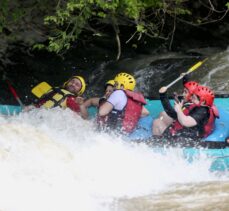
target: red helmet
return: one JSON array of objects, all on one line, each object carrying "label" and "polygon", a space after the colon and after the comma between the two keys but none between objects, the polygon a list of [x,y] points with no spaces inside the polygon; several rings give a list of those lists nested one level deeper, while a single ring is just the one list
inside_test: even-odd
[{"label": "red helmet", "polygon": [[187,94],[186,98],[189,102],[191,95],[192,95],[194,91],[197,87],[199,84],[197,82],[193,81],[188,81],[190,82],[186,82],[184,85],[184,86],[189,92],[189,94]]},{"label": "red helmet", "polygon": [[210,106],[214,105],[213,104],[213,103],[215,96],[213,91],[208,87],[199,85],[194,91],[193,94],[194,94],[198,96],[200,100],[200,105],[203,102],[205,102],[205,105]]}]

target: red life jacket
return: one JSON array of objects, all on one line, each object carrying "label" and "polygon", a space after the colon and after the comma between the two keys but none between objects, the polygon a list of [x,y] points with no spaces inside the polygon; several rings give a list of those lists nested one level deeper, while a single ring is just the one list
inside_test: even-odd
[{"label": "red life jacket", "polygon": [[[204,126],[204,133],[199,135],[201,136],[199,137],[206,137],[212,133],[215,128],[215,118],[219,118],[219,113],[217,108],[214,105],[210,107],[209,108],[210,115],[209,118],[207,122]],[[178,131],[184,128],[184,126],[180,124],[180,123],[177,119],[170,128],[169,130],[172,135],[175,135],[177,132]],[[199,107],[199,105],[193,104],[192,103],[189,107],[185,108],[183,112],[187,116],[189,115],[190,111],[196,107]]]},{"label": "red life jacket", "polygon": [[79,113],[80,112],[80,108],[79,104],[75,101],[75,96],[68,96],[66,100],[66,107],[70,108],[72,111]]},{"label": "red life jacket", "polygon": [[116,129],[121,128],[119,129],[123,132],[129,133],[132,132],[137,124],[137,123],[141,116],[142,106],[147,103],[146,102],[143,95],[140,93],[133,92],[128,90],[123,90],[125,93],[127,97],[127,103],[124,109],[120,111],[114,109],[107,115],[102,117],[98,117],[97,120],[98,125],[100,129],[106,129],[106,127],[109,129]]},{"label": "red life jacket", "polygon": [[122,131],[129,133],[133,131],[137,124],[141,116],[142,106],[146,104],[146,102],[143,95],[140,93],[132,92],[134,91],[125,90],[125,93],[127,97],[127,103],[125,107],[125,111],[122,123]]}]

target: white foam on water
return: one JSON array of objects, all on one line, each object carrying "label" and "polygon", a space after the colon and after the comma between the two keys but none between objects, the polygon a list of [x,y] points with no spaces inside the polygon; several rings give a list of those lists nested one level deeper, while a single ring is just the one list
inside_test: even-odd
[{"label": "white foam on water", "polygon": [[129,143],[116,136],[103,133],[99,133],[94,130],[93,122],[85,121],[69,110],[64,111],[57,108],[50,111],[39,109],[8,118],[0,117],[0,210],[7,211],[53,211],[69,211],[73,210],[94,211],[110,210],[114,199],[125,197],[135,197],[142,196],[167,190],[175,184],[183,184],[195,182],[220,180],[220,178],[208,171],[212,161],[203,157],[197,161],[190,163],[183,159],[182,150],[178,149],[171,149],[166,151],[158,152],[144,144],[137,144]]}]

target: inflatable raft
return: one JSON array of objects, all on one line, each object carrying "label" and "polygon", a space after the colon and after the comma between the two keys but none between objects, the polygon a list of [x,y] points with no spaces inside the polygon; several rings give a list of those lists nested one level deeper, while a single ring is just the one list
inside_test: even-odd
[{"label": "inflatable raft", "polygon": [[[229,136],[229,96],[224,96],[226,97],[216,98],[215,100],[215,104],[219,110],[220,118],[216,120],[216,126],[214,132],[202,141],[213,141],[224,142],[225,138]],[[136,129],[133,133],[129,135],[130,139],[134,140],[135,139],[142,139],[142,140],[150,138],[152,135],[152,128],[153,120],[158,117],[159,113],[164,110],[163,109],[160,100],[147,100],[147,103],[146,108],[150,111],[150,115],[146,117],[140,119],[140,120]],[[173,103],[172,101],[171,99],[171,103]]]},{"label": "inflatable raft", "polygon": [[[211,159],[212,163],[210,169],[212,171],[220,170],[221,171],[229,170],[229,148],[214,149],[200,148],[190,147],[182,148],[182,155],[188,162],[192,162],[199,159],[199,158],[204,156],[207,159]],[[140,140],[144,142],[145,140],[149,140],[152,136],[152,127],[153,121],[159,114],[163,109],[160,100],[149,100],[148,98],[146,108],[150,111],[150,115],[146,117],[140,119],[136,128],[134,132],[127,137],[125,137],[125,140],[130,141]],[[224,142],[225,138],[229,136],[229,96],[223,96],[215,99],[215,104],[219,110],[220,118],[216,120],[216,126],[215,130],[211,135],[201,141],[206,142],[204,141],[212,142]],[[0,105],[0,113],[4,115],[14,115],[19,113],[23,110],[20,106],[4,105]],[[166,149],[164,146],[162,147],[153,146],[152,149],[153,151],[161,153],[166,154]],[[96,114],[96,108],[89,108],[89,117],[94,118]]]},{"label": "inflatable raft", "polygon": [[[157,118],[160,112],[163,111],[163,108],[160,100],[153,100],[147,99],[147,103],[145,107],[149,110],[150,114],[149,116],[141,118],[139,121],[137,126],[134,132],[133,132],[127,137],[131,140],[146,140],[152,137],[152,128],[153,120]],[[216,126],[214,132],[202,141],[211,141],[224,142],[225,138],[229,136],[229,96],[225,95],[220,98],[216,98],[215,100],[215,104],[219,110],[220,118],[216,120]],[[95,108],[89,108],[89,114],[90,118],[91,118],[95,117],[96,113],[97,112]],[[171,103],[173,103],[173,100],[171,100]]]},{"label": "inflatable raft", "polygon": [[20,113],[22,110],[23,109],[19,106],[13,105],[0,105],[0,114],[5,115],[14,115]]},{"label": "inflatable raft", "polygon": [[[211,160],[210,171],[225,171],[229,170],[229,148],[213,149],[203,148],[187,147],[182,149],[183,156],[188,162],[192,162],[201,158],[204,157]],[[214,132],[206,138],[201,141],[206,142],[224,142],[226,137],[229,137],[229,96],[225,96],[223,97],[215,99],[215,104],[219,110],[220,118],[216,120],[216,126]],[[140,138],[142,140],[150,138],[152,135],[152,130],[153,119],[155,119],[163,109],[160,100],[148,100],[146,107],[150,112],[150,116],[141,118],[136,129],[133,133],[128,136],[132,140]],[[163,147],[153,147],[154,151],[166,154],[166,149]]]},{"label": "inflatable raft", "polygon": [[[182,150],[182,155],[188,162],[192,162],[196,160],[200,159],[200,157],[204,157],[207,159],[212,161],[210,168],[211,171],[222,171],[229,170],[229,147],[223,148],[216,148],[218,149],[210,148],[183,147]],[[139,121],[135,131],[128,135],[128,137],[125,137],[125,140],[130,141],[140,141],[142,142],[147,141],[152,138],[152,128],[153,120],[158,117],[159,113],[163,110],[160,100],[151,100],[147,99],[147,103],[146,108],[149,110],[150,114],[149,116],[141,118]],[[215,99],[215,104],[219,110],[220,118],[216,120],[216,126],[214,132],[206,138],[201,141],[206,142],[220,142],[224,143],[226,137],[229,137],[229,96],[224,95]],[[164,146],[156,146],[152,144],[152,150],[156,152],[162,153],[166,155],[167,151],[166,142]],[[95,108],[90,108],[89,111],[90,116],[93,117],[95,116],[96,110]]]}]

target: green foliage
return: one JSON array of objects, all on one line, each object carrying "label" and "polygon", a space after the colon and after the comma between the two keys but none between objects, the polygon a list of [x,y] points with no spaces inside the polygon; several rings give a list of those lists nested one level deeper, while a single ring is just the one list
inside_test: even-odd
[{"label": "green foliage", "polygon": [[0,32],[2,32],[3,28],[6,24],[6,17],[9,11],[8,2],[10,0],[3,0],[1,1],[0,14]]},{"label": "green foliage", "polygon": [[45,48],[45,45],[43,44],[36,44],[32,47],[35,49],[36,49],[40,50]]},{"label": "green foliage", "polygon": [[146,30],[144,26],[145,25],[138,24],[137,27],[137,32],[144,33]]},{"label": "green foliage", "polygon": [[120,25],[132,26],[136,26],[136,34],[143,34],[145,33],[150,36],[157,37],[161,36],[160,31],[164,31],[159,27],[162,27],[167,15],[173,16],[174,15],[191,15],[190,11],[183,6],[184,0],[172,0],[168,1],[160,0],[65,0],[62,4],[58,4],[55,14],[45,17],[45,23],[56,30],[49,34],[49,46],[47,46],[48,51],[60,52],[66,48],[69,48],[72,42],[76,41],[82,32],[88,31],[94,34],[102,34],[97,27],[94,27],[93,24],[98,25],[111,25],[117,29]]},{"label": "green foliage", "polygon": [[26,13],[25,8],[21,8],[20,5],[20,1],[15,0],[13,10],[12,7],[11,2],[8,0],[1,0],[0,15],[0,27],[1,29],[6,28],[11,31],[11,30],[15,29],[17,24],[26,16]]},{"label": "green foliage", "polygon": [[229,10],[229,2],[228,3],[227,1],[226,6]]},{"label": "green foliage", "polygon": [[[164,1],[158,0],[89,0],[69,0],[57,8],[55,15],[49,16],[45,18],[45,24],[48,24],[53,27],[58,29],[58,32],[56,31],[50,34],[48,50],[58,52],[62,51],[65,47],[69,48],[71,42],[75,41],[83,31],[89,31],[95,34],[101,34],[97,28],[93,28],[91,23],[107,25],[111,25],[116,28],[121,25],[133,26],[136,25],[136,33],[144,33],[147,31],[147,27],[151,28],[152,24],[146,24],[146,21],[144,21],[146,15],[146,10],[153,11],[155,17],[157,10],[164,10],[166,5],[165,5]],[[179,13],[183,14],[186,12],[180,8],[175,8],[170,8],[170,11],[167,12],[171,14],[173,9],[175,13]],[[174,2],[178,5],[177,1]]]},{"label": "green foliage", "polygon": [[[196,17],[194,9],[203,6],[202,2],[195,3],[190,0],[51,0],[22,0],[1,0],[0,13],[0,39],[5,40],[9,43],[21,42],[26,46],[37,44],[33,48],[40,49],[45,48],[50,51],[58,53],[62,53],[71,47],[71,44],[77,41],[82,32],[86,32],[88,36],[106,36],[108,25],[114,29],[114,36],[119,43],[117,38],[121,33],[122,26],[130,27],[136,31],[129,30],[131,34],[126,34],[130,41],[132,38],[136,44],[143,35],[150,37],[156,38],[161,38],[168,41],[172,35],[174,29],[173,25],[177,20],[187,22],[191,25],[204,24],[208,21],[211,22],[212,18],[208,16],[209,20],[206,20],[206,12],[202,18],[198,10]],[[229,3],[222,3],[225,10],[225,5],[229,10]],[[210,10],[213,5],[206,5],[206,8]],[[216,10],[220,11],[214,4]],[[209,11],[210,14],[215,11]],[[189,6],[193,4],[193,8]]]}]

